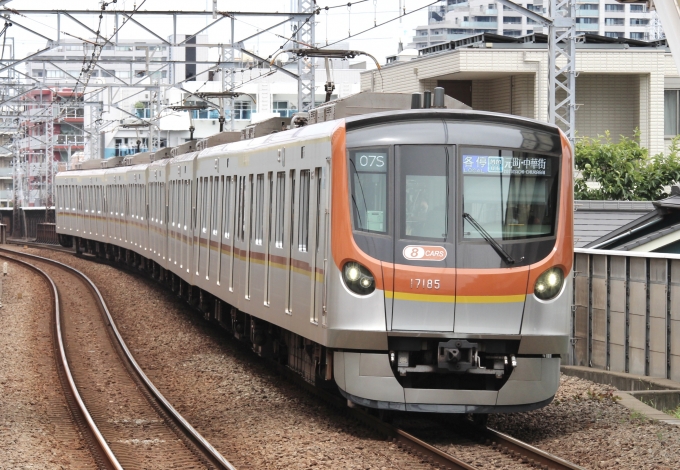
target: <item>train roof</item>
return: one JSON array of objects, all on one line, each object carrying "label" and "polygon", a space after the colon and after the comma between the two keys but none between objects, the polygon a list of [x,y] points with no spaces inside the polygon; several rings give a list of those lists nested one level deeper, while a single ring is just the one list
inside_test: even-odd
[{"label": "train roof", "polygon": [[472,121],[510,125],[516,125],[520,124],[526,127],[547,132],[559,132],[559,128],[554,125],[533,119],[519,116],[492,112],[458,109],[421,109],[381,112],[344,118],[348,131],[354,129],[393,122],[444,119],[458,121]]}]

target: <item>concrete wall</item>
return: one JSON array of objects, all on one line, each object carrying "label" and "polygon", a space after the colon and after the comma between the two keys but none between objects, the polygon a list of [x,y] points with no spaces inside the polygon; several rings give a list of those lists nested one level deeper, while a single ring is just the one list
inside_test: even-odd
[{"label": "concrete wall", "polygon": [[636,128],[640,127],[640,110],[641,80],[644,76],[634,75],[588,74],[581,74],[576,81],[576,102],[578,106],[576,114],[577,136],[595,138],[599,135],[604,135],[605,131],[609,130],[614,142],[618,141],[621,135],[631,136]]},{"label": "concrete wall", "polygon": [[513,75],[490,80],[472,80],[472,109],[487,111],[511,114],[535,119],[534,86],[534,75]]}]

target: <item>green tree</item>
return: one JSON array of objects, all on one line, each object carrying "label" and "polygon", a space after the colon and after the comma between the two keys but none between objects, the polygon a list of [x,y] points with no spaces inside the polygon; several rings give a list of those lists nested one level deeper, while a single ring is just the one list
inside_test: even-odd
[{"label": "green tree", "polygon": [[[622,136],[619,142],[614,143],[609,132],[595,139],[586,137],[579,140],[576,145],[575,167],[581,172],[581,176],[575,180],[575,198],[586,200],[656,200],[669,196],[664,188],[680,181],[680,137],[674,138],[668,156],[661,153],[649,159],[647,149],[640,146],[640,134],[637,128],[632,139]],[[588,188],[586,182],[599,182],[599,188]]]}]

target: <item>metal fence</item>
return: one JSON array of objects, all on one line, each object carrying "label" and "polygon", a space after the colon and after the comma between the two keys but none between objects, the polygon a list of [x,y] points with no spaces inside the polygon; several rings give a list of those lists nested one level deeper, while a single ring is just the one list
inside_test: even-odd
[{"label": "metal fence", "polygon": [[608,370],[669,379],[680,382],[680,255],[584,249],[575,249],[574,280],[572,364]]}]

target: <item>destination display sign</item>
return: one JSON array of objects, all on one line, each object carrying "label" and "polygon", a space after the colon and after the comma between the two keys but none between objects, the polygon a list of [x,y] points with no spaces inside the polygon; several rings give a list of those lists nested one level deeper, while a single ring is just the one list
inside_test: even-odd
[{"label": "destination display sign", "polygon": [[356,171],[360,172],[364,172],[387,173],[387,162],[388,156],[387,152],[383,152],[371,150],[366,151],[360,151],[354,152],[353,159]]},{"label": "destination display sign", "polygon": [[464,174],[475,174],[486,175],[491,174],[552,176],[552,159],[548,157],[528,156],[517,156],[510,157],[475,155],[463,155],[462,164],[462,170]]}]

